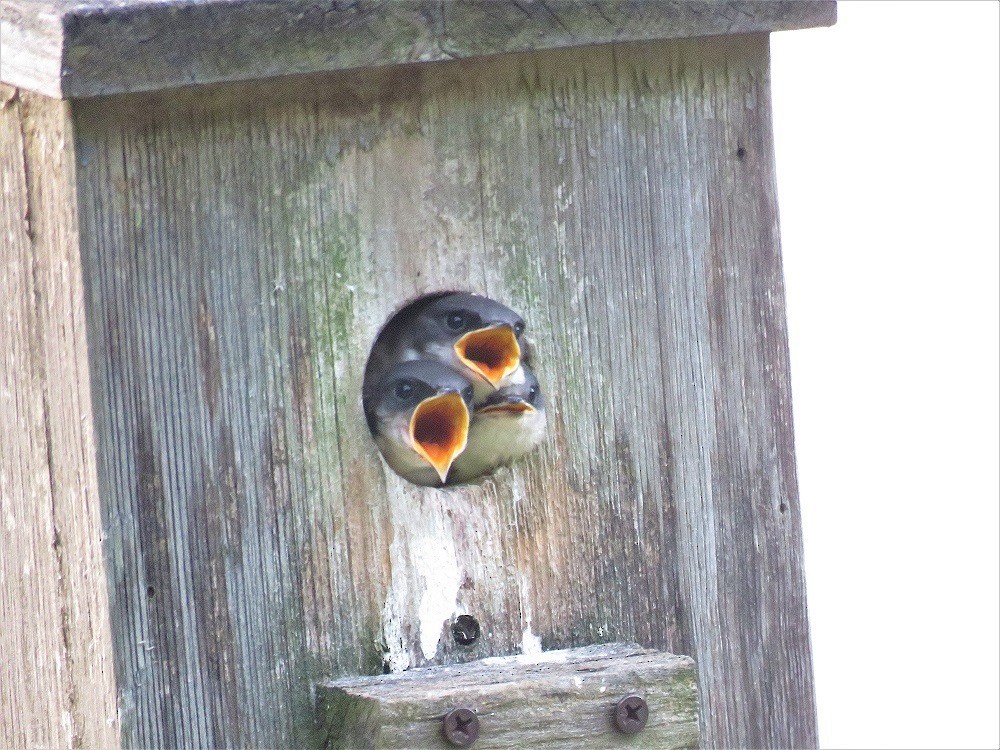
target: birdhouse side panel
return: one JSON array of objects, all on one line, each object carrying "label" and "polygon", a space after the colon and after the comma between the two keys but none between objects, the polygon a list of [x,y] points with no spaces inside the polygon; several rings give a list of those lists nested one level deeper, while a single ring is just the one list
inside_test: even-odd
[{"label": "birdhouse side panel", "polygon": [[118,747],[109,603],[105,580],[81,270],[75,208],[74,139],[68,105],[0,84],[0,298],[4,307],[0,320],[0,647],[0,735],[5,747]]}]

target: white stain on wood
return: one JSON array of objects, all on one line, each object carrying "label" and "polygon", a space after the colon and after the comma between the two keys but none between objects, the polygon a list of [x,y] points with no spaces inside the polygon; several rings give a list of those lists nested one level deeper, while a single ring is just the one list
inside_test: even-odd
[{"label": "white stain on wood", "polygon": [[423,580],[423,588],[419,598],[420,602],[418,616],[421,650],[425,659],[429,661],[436,657],[443,628],[454,614],[460,582],[458,566],[454,547],[448,544],[446,536],[424,538],[415,549],[414,567]]},{"label": "white stain on wood", "polygon": [[522,633],[521,648],[522,653],[526,655],[537,655],[542,653],[542,643],[540,637],[531,632],[530,621],[529,617],[529,624]]},{"label": "white stain on wood", "polygon": [[383,614],[383,626],[387,647],[386,662],[394,672],[410,667],[409,651],[403,635],[403,623],[415,628],[423,660],[431,661],[435,658],[444,626],[455,614],[460,583],[458,556],[454,545],[452,525],[447,510],[448,491],[423,490],[407,485],[404,480],[394,477],[386,481],[397,486],[392,489],[391,520],[394,536],[389,551],[392,578]]}]

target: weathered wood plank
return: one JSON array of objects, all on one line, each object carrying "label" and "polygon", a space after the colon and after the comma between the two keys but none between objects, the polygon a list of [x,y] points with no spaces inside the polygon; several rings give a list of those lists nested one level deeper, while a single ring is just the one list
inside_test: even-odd
[{"label": "weathered wood plank", "polygon": [[112,648],[92,426],[86,334],[77,226],[73,137],[67,105],[0,86],[0,296],[4,306],[0,321],[0,509],[0,732],[5,747],[116,747],[119,743],[111,652]]},{"label": "weathered wood plank", "polygon": [[[599,749],[626,747],[666,750],[698,747],[698,703],[694,664],[690,658],[645,649],[624,643],[546,652],[530,656],[496,657],[460,665],[429,667],[386,676],[338,680],[320,687],[320,700],[331,731],[325,746],[332,748],[451,748],[442,735],[442,717],[457,707],[471,709],[480,721],[476,749],[564,748]],[[622,734],[613,724],[613,709],[618,701],[630,695],[640,695],[649,707],[646,726],[636,734]]]},{"label": "weathered wood plank", "polygon": [[[578,49],[75,103],[81,234],[97,436],[123,737],[126,745],[277,746],[314,742],[309,684],[316,680],[608,641],[627,641],[695,657],[700,674],[704,746],[812,746],[816,738],[791,432],[786,345],[770,132],[767,36],[760,35]],[[549,400],[550,439],[539,453],[481,485],[440,491],[413,488],[384,467],[367,433],[359,397],[367,350],[388,314],[418,293],[458,286],[510,302],[526,316],[537,343],[539,376]],[[484,634],[472,649],[451,642],[449,623],[463,612],[477,616]]]},{"label": "weathered wood plank", "polygon": [[312,0],[209,0],[200,2],[133,0],[0,0],[0,45],[3,49],[0,80],[57,97],[80,97],[152,90],[188,85],[437,60],[615,42],[753,33],[828,25],[835,22],[836,8],[833,0],[664,0],[519,2],[515,0],[411,0],[316,3]]}]

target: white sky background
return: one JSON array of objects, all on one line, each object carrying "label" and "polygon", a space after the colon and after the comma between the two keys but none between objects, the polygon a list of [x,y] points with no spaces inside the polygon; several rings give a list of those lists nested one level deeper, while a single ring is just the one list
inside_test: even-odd
[{"label": "white sky background", "polygon": [[1000,443],[998,439],[1000,332],[1000,233],[998,229],[1000,141],[1000,5],[989,2],[841,2],[836,27],[772,34],[775,139],[788,306],[796,440],[821,743],[828,748],[1000,747],[1000,559]]}]

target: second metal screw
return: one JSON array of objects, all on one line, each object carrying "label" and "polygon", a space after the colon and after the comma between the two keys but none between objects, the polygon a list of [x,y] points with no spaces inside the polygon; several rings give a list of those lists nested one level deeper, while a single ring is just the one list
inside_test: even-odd
[{"label": "second metal screw", "polygon": [[455,747],[469,747],[478,739],[480,727],[479,720],[475,713],[467,708],[456,708],[448,712],[443,718],[443,733],[446,740]]},{"label": "second metal screw", "polygon": [[640,732],[646,725],[648,718],[649,710],[646,701],[638,695],[630,695],[620,700],[616,705],[614,711],[614,722],[617,729],[626,734],[634,734]]}]

